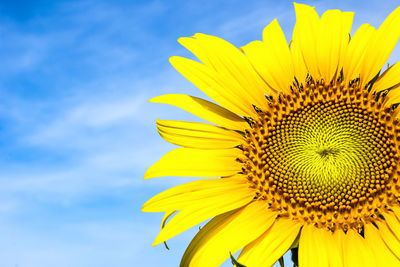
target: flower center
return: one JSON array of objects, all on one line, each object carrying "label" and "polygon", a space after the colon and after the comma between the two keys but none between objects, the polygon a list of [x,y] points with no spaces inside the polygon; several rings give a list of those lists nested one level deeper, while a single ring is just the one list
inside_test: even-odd
[{"label": "flower center", "polygon": [[271,101],[268,110],[258,110],[259,118],[248,119],[252,129],[246,132],[247,146],[242,146],[246,158],[242,160],[244,173],[255,190],[256,198],[267,200],[271,209],[279,211],[282,216],[287,216],[333,230],[338,227],[346,230],[350,227],[359,228],[367,221],[372,221],[378,216],[400,196],[397,184],[399,151],[400,129],[392,111],[384,106],[381,100],[375,100],[375,96],[358,87],[358,82],[348,87],[341,85],[325,85],[309,82],[305,87]]}]

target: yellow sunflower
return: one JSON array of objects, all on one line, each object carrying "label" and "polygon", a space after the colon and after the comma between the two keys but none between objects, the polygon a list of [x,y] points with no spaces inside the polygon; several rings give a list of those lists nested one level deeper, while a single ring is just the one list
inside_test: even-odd
[{"label": "yellow sunflower", "polygon": [[232,254],[242,249],[237,261],[248,267],[271,266],[291,248],[298,248],[299,267],[318,266],[400,266],[400,114],[397,105],[400,101],[400,63],[396,63],[380,74],[400,36],[400,7],[391,13],[378,29],[364,23],[350,38],[353,13],[329,9],[320,18],[314,8],[295,3],[296,19],[292,40],[288,44],[276,19],[264,29],[262,41],[254,41],[239,49],[217,37],[201,34],[179,39],[180,43],[194,54],[202,63],[181,57],[172,57],[170,61],[179,72],[217,103],[182,94],[171,94],[152,98],[151,102],[164,103],[176,106],[212,123],[161,120],[157,121],[158,132],[166,140],[181,147],[169,152],[146,171],[144,179],[163,176],[183,176],[208,178],[180,185],[158,194],[143,205],[143,212],[165,212],[161,230],[154,243],[154,246],[208,219],[212,218],[195,236],[184,253],[180,266],[219,266]]}]

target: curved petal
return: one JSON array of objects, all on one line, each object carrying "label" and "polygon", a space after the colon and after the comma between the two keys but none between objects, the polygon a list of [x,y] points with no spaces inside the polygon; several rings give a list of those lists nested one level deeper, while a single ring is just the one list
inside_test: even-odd
[{"label": "curved petal", "polygon": [[273,20],[263,31],[263,42],[259,41],[254,41],[243,47],[240,48],[246,55],[257,72],[269,86],[271,86],[275,91],[282,92],[290,92],[290,86],[292,85],[294,78],[294,70],[289,48],[283,32],[278,23],[277,20]]},{"label": "curved petal", "polygon": [[393,253],[398,258],[400,258],[400,243],[399,236],[397,236],[392,232],[387,224],[382,222],[377,221],[376,223],[379,229],[379,233],[382,239],[387,246]]},{"label": "curved petal", "polygon": [[164,120],[156,120],[158,132],[166,141],[177,145],[191,148],[210,149],[217,149],[232,148],[242,143],[243,143],[243,138],[239,133],[216,126],[204,123],[195,122]]},{"label": "curved petal", "polygon": [[397,218],[394,213],[389,212],[385,214],[384,213],[384,217],[386,222],[390,229],[395,235],[396,236],[400,238],[400,222]]},{"label": "curved petal", "polygon": [[347,266],[362,267],[373,267],[380,266],[372,251],[367,244],[363,237],[359,234],[353,229],[349,229],[346,234],[344,240],[344,261]]},{"label": "curved petal", "polygon": [[230,129],[242,131],[250,127],[244,119],[232,112],[218,105],[203,99],[187,95],[181,94],[169,94],[167,95],[158,96],[149,100],[149,102],[169,104],[175,106],[191,113],[198,117],[220,126]]},{"label": "curved petal", "polygon": [[332,252],[328,254],[329,258],[329,264],[332,266],[346,266],[344,263],[344,258],[343,256],[345,252],[344,251],[344,240],[345,236],[344,232],[340,229],[338,229],[332,234],[331,239],[332,243],[329,244],[332,246],[331,250]]},{"label": "curved petal", "polygon": [[400,222],[397,218],[395,214],[391,212],[387,212],[389,213],[384,214],[385,220],[390,229],[394,234],[397,238],[399,241],[400,239]]},{"label": "curved petal", "polygon": [[232,175],[238,173],[241,169],[241,164],[236,159],[243,154],[239,149],[205,150],[187,148],[179,148],[169,152],[147,170],[144,176],[144,179],[165,176],[179,176],[202,177],[219,177]]},{"label": "curved petal", "polygon": [[399,221],[400,221],[400,207],[396,206],[392,206],[391,208],[393,211],[393,212]]},{"label": "curved petal", "polygon": [[229,198],[235,199],[250,198],[254,195],[254,191],[249,186],[245,177],[238,177],[240,178],[212,179],[207,179],[190,182],[171,188],[158,194],[147,201],[142,207],[142,211],[149,212],[158,212],[172,210],[182,210],[198,204],[198,202],[203,202],[208,205],[218,201],[225,202],[230,201]]},{"label": "curved petal", "polygon": [[217,216],[204,226],[191,242],[185,252],[181,262],[180,266],[184,267],[189,266],[205,266],[209,267],[218,266],[228,258],[230,253],[234,253],[257,238],[271,226],[276,217],[276,213],[270,211],[266,202],[262,201],[255,201],[239,210]]},{"label": "curved petal", "polygon": [[361,74],[360,72],[362,85],[367,84],[381,69],[384,65],[398,41],[400,36],[400,7],[398,7],[389,15],[378,29],[374,38],[370,42],[365,55],[369,55],[365,57],[362,63]]},{"label": "curved petal", "polygon": [[251,243],[244,247],[237,261],[247,266],[272,266],[283,255],[287,252],[298,235],[300,230],[301,224],[295,222],[289,219],[278,218],[270,228],[262,235]]},{"label": "curved petal", "polygon": [[368,224],[364,225],[364,235],[367,245],[373,252],[378,261],[381,265],[382,266],[398,266],[400,265],[400,261],[383,241],[379,234],[379,230],[374,226],[371,224]]},{"label": "curved petal", "polygon": [[198,33],[190,38],[180,38],[178,41],[195,55],[206,65],[211,67],[226,79],[241,86],[240,90],[244,90],[245,95],[257,101],[257,99],[264,100],[264,94],[271,94],[272,92],[268,86],[261,79],[254,70],[245,55],[232,44],[220,38],[214,36]]},{"label": "curved petal", "polygon": [[345,82],[347,83],[352,80],[358,78],[360,75],[361,70],[363,61],[367,54],[366,55],[367,48],[370,42],[376,33],[375,28],[368,24],[364,24],[360,26],[352,37],[346,50],[343,61],[343,70]]},{"label": "curved petal", "polygon": [[343,246],[342,242],[344,233],[340,230],[338,230],[334,233],[326,229],[320,228],[315,227],[311,225],[307,225],[303,227],[300,238],[299,247],[299,258],[300,262],[304,262],[310,264],[310,266],[316,266],[320,267],[329,266],[333,266],[338,267],[343,266]]},{"label": "curved petal", "polygon": [[255,111],[252,105],[255,104],[250,97],[246,96],[244,92],[238,90],[238,86],[225,79],[210,67],[190,59],[176,56],[170,58],[170,62],[175,68],[179,72],[197,87],[216,102],[222,106],[235,113],[245,116],[250,116],[255,114]]},{"label": "curved petal", "polygon": [[321,16],[318,34],[314,37],[317,41],[317,57],[319,72],[322,78],[329,83],[333,78],[337,71],[340,71],[341,67],[341,60],[343,60],[343,56],[346,48],[349,42],[349,37],[354,14],[351,12],[342,12],[339,10],[328,10]]},{"label": "curved petal", "polygon": [[236,112],[237,114],[248,115],[253,112],[252,104],[264,109],[266,102],[264,95],[266,93],[272,93],[269,87],[262,80],[254,70],[245,55],[238,49],[227,41],[217,37],[199,33],[190,38],[182,38],[178,40],[182,44],[197,56],[204,64],[205,69],[211,70],[209,74],[222,88],[216,87],[214,81],[214,87],[210,89],[197,83],[195,78],[180,67],[178,62],[171,61],[175,68],[186,77],[217,102],[229,109],[229,107],[222,103],[220,98],[217,99],[214,91],[219,91],[220,96],[234,100],[235,97],[239,97],[236,101],[238,106],[243,105],[249,109],[250,113]]},{"label": "curved petal", "polygon": [[296,46],[298,46],[299,50],[306,65],[309,73],[314,79],[319,79],[320,75],[318,67],[317,55],[315,51],[317,51],[317,45],[315,36],[317,35],[320,20],[318,15],[314,8],[307,5],[295,3],[294,4],[296,15],[296,23],[293,32],[292,40],[293,44],[297,43]]},{"label": "curved petal", "polygon": [[388,68],[377,80],[374,84],[372,90],[372,92],[378,92],[386,89],[393,88],[400,86],[400,64],[396,63]]},{"label": "curved petal", "polygon": [[308,72],[306,65],[304,61],[301,49],[298,41],[294,40],[291,40],[290,47],[290,48],[294,70],[296,80],[301,84],[305,83]]},{"label": "curved petal", "polygon": [[217,196],[214,195],[207,198],[198,199],[196,203],[184,208],[174,216],[162,230],[153,243],[154,246],[208,219],[232,210],[242,207],[252,201],[254,197],[254,191],[247,188],[247,191],[245,188],[233,190],[226,188],[224,192]]},{"label": "curved petal", "polygon": [[330,237],[325,229],[321,229],[309,224],[303,226],[301,231],[299,243],[299,266],[322,267],[329,267],[328,253],[328,249],[330,245],[327,243]]}]

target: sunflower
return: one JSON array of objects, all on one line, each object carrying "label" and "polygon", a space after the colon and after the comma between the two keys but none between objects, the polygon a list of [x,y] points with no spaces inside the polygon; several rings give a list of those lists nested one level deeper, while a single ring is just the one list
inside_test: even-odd
[{"label": "sunflower", "polygon": [[276,19],[264,29],[262,41],[254,41],[239,49],[217,37],[201,34],[179,39],[180,43],[194,54],[201,62],[174,56],[169,60],[178,71],[212,99],[215,103],[184,94],[172,94],[155,97],[150,102],[171,104],[187,111],[211,123],[164,120],[157,120],[157,129],[164,139],[181,147],[169,152],[147,170],[144,179],[163,176],[205,177],[203,179],[183,184],[160,193],[145,203],[142,210],[148,212],[165,212],[161,231],[154,241],[156,245],[206,220],[211,219],[195,236],[184,253],[180,266],[218,266],[241,249],[237,262],[248,267],[271,266],[290,249],[297,249],[299,266],[400,266],[400,109],[396,107],[400,101],[400,62],[380,73],[400,37],[400,7],[391,13],[378,29],[366,24],[361,25],[350,38],[353,13],[329,9],[320,18],[314,8],[303,4],[294,4],[297,19],[289,45]]}]

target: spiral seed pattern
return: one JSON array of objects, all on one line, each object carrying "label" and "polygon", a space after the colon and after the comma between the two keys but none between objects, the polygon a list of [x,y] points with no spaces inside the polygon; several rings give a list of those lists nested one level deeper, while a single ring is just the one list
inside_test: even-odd
[{"label": "spiral seed pattern", "polygon": [[392,111],[373,95],[359,88],[356,82],[352,86],[336,85],[327,85],[310,82],[305,87],[270,102],[268,110],[258,110],[259,118],[248,119],[252,129],[246,132],[247,145],[242,146],[245,159],[240,159],[243,164],[243,172],[255,190],[257,199],[266,199],[272,209],[277,210],[283,216],[287,216],[333,230],[339,226],[346,231],[349,227],[360,228],[367,221],[372,221],[392,205],[399,203],[398,169],[400,129]]}]

